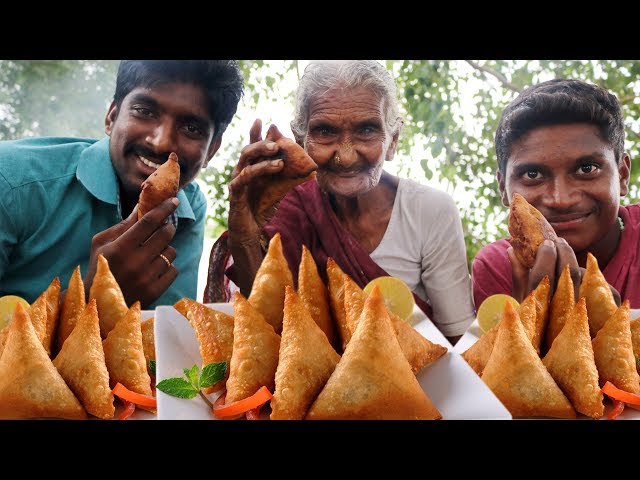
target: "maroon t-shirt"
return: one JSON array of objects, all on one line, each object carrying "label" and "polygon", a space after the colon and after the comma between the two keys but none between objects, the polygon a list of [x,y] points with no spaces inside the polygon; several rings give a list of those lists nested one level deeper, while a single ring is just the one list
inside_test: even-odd
[{"label": "maroon t-shirt", "polygon": [[[619,210],[619,216],[623,219],[624,227],[618,248],[613,257],[603,271],[604,278],[620,293],[622,300],[629,299],[631,309],[640,309],[640,204],[635,204],[627,207],[621,206]],[[512,286],[511,265],[506,252],[510,245],[507,239],[502,239],[484,247],[477,254],[472,265],[472,283],[474,302],[477,309],[484,299],[491,295],[498,293],[512,294]]]}]

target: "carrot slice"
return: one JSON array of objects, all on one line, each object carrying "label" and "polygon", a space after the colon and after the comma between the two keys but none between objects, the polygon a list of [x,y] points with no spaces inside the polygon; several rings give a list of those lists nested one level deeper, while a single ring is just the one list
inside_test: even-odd
[{"label": "carrot slice", "polygon": [[156,398],[134,392],[126,388],[125,386],[118,382],[114,388],[113,387],[112,393],[122,399],[133,403],[138,405],[155,408],[157,407]]},{"label": "carrot slice", "polygon": [[135,403],[124,400],[123,401],[125,407],[118,417],[118,420],[125,420],[131,416],[134,412],[136,407]]},{"label": "carrot slice", "polygon": [[625,406],[625,403],[621,401],[615,400],[614,401],[614,407],[607,416],[607,419],[612,420],[619,416],[624,410]]},{"label": "carrot slice", "polygon": [[629,404],[636,405],[640,406],[640,395],[634,394],[620,389],[616,387],[609,381],[607,381],[601,390],[612,399],[621,401]]},{"label": "carrot slice", "polygon": [[271,399],[272,395],[266,386],[262,386],[256,393],[251,396],[229,404],[220,406],[214,406],[213,411],[214,415],[221,418],[238,415],[262,405]]}]

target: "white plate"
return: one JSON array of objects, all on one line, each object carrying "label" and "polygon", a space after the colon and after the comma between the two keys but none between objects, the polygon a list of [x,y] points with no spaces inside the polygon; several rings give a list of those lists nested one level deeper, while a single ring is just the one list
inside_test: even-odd
[{"label": "white plate", "polygon": [[[482,334],[482,332],[476,319],[456,344],[453,351],[460,355],[475,343],[479,339]],[[626,407],[622,414],[616,417],[621,420],[640,420],[640,410],[637,410],[630,407]],[[602,418],[605,419],[612,406],[611,402],[605,400],[605,412]],[[640,309],[631,309],[630,317],[632,320],[640,316]],[[588,417],[579,414],[579,419],[588,419]]]},{"label": "white plate", "polygon": [[[410,319],[415,328],[429,340],[447,347],[450,351],[438,360],[421,371],[417,377],[420,384],[442,414],[444,419],[511,419],[511,415],[490,390],[459,355],[451,351],[451,345],[429,319],[416,309]],[[200,368],[202,361],[194,331],[186,319],[172,307],[164,306],[156,308],[155,334],[157,383],[166,378],[183,377],[183,369],[196,365]],[[211,410],[199,396],[192,399],[184,399],[171,396],[157,390],[158,419],[182,420],[193,419],[215,419]],[[232,304],[224,303],[208,305],[214,309],[229,314],[233,314]],[[219,394],[215,393],[208,397],[213,402]]]}]

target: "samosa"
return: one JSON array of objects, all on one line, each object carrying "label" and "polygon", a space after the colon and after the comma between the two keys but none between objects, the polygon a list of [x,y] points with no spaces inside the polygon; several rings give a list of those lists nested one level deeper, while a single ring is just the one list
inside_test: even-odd
[{"label": "samosa", "polygon": [[[640,316],[634,320],[630,322],[630,326],[632,338],[632,342],[633,350],[635,358],[635,362],[638,373],[640,374]],[[1,346],[0,348],[0,356],[1,354]],[[0,335],[1,336],[2,331]]]},{"label": "samosa", "polygon": [[151,371],[150,361],[156,361],[155,348],[155,336],[154,331],[155,317],[151,317],[141,322],[141,328],[143,351],[148,372],[150,376],[155,376],[155,373]]},{"label": "samosa", "polygon": [[100,325],[101,337],[105,339],[108,333],[113,329],[117,322],[127,314],[129,309],[126,304],[122,291],[111,271],[107,259],[101,254],[98,255],[96,272],[89,293],[89,299],[94,298],[96,299]]},{"label": "samosa", "polygon": [[533,291],[536,303],[536,323],[531,342],[539,356],[547,327],[549,315],[550,282],[548,276],[544,276],[537,286]]},{"label": "samosa", "polygon": [[595,419],[602,417],[604,413],[603,396],[598,384],[598,376],[589,329],[585,299],[582,297],[572,311],[563,316],[564,325],[543,360],[545,366],[577,411]]},{"label": "samosa", "polygon": [[518,193],[514,193],[511,200],[508,222],[508,227],[511,237],[510,243],[514,249],[514,252],[522,264],[528,269],[532,268],[537,254],[538,249],[545,239],[557,240],[557,236],[552,227],[540,211],[528,203],[526,199]]},{"label": "samosa", "polygon": [[316,263],[307,247],[303,244],[302,249],[302,255],[299,267],[298,278],[298,295],[305,305],[311,316],[315,322],[325,334],[330,344],[334,345],[336,334],[335,327],[332,318],[327,289],[318,272]]},{"label": "samosa", "polygon": [[470,365],[477,375],[482,376],[485,367],[490,357],[493,350],[498,331],[499,323],[498,323],[480,337],[477,341],[461,354],[462,358]]},{"label": "samosa", "polygon": [[60,290],[61,290],[59,277],[55,277],[45,291],[46,295],[46,323],[45,334],[43,342],[45,349],[50,356],[53,350],[55,337],[57,332],[59,320],[60,306]]},{"label": "samosa", "polygon": [[563,270],[561,275],[558,281],[556,290],[551,299],[549,320],[545,337],[545,344],[548,351],[550,349],[554,340],[563,328],[565,323],[565,317],[573,313],[575,305],[575,296],[574,285],[571,276],[568,263]]},{"label": "samosa", "polygon": [[334,419],[370,420],[389,419],[409,420],[414,419],[441,419],[442,415],[422,389],[401,349],[388,316],[386,306],[377,284],[367,299],[362,313],[357,323],[356,329],[343,355],[331,376],[311,407],[306,417],[311,420]]},{"label": "samosa", "polygon": [[630,314],[629,301],[625,300],[622,304],[598,331],[592,342],[595,360],[599,375],[600,386],[609,381],[620,389],[632,393],[640,394],[640,378],[636,366],[636,362],[633,349],[630,324]]},{"label": "samosa", "polygon": [[280,332],[282,325],[285,290],[286,285],[293,286],[293,278],[283,251],[280,233],[276,233],[270,240],[267,252],[256,274],[248,301],[265,319],[268,323],[274,327],[276,333]]},{"label": "samosa", "polygon": [[137,218],[139,220],[148,212],[167,199],[176,196],[179,188],[180,176],[180,169],[177,154],[171,151],[167,160],[163,163],[142,183],[142,187],[138,202],[138,207]]},{"label": "samosa", "polygon": [[576,412],[571,404],[545,367],[526,334],[517,312],[511,304],[507,301],[502,319],[498,325],[498,331],[493,350],[482,374],[482,379],[514,417],[542,416],[564,418],[576,418]]},{"label": "samosa", "polygon": [[313,319],[305,305],[291,286],[286,287],[282,335],[278,363],[275,376],[275,390],[271,403],[272,412],[270,416],[271,420],[300,420],[304,418],[310,406],[324,386],[335,368],[340,358],[317,323]]},{"label": "samosa", "polygon": [[44,417],[48,418],[83,419],[87,417],[84,409],[51,361],[35,331],[28,312],[22,305],[18,303],[11,323],[4,351],[0,360],[0,419],[35,418]]},{"label": "samosa", "polygon": [[[152,396],[151,383],[145,360],[140,321],[140,302],[136,301],[124,316],[119,320],[103,342],[104,355],[110,379],[111,388],[115,387],[116,383],[120,383],[129,390],[145,395]],[[156,410],[152,408],[141,406],[139,407],[154,412]]]},{"label": "samosa", "polygon": [[80,266],[77,266],[74,270],[69,281],[65,296],[62,302],[60,317],[56,341],[56,346],[58,353],[61,349],[64,342],[73,330],[79,317],[83,314],[86,306],[85,293],[84,285],[80,270]]},{"label": "samosa", "polygon": [[233,304],[234,312],[233,347],[230,363],[230,372],[226,384],[227,390],[225,404],[229,404],[253,395],[261,386],[266,386],[270,391],[274,390],[276,368],[277,368],[280,343],[280,337],[257,309],[252,306],[240,292],[234,292]]},{"label": "samosa", "polygon": [[62,349],[53,361],[54,365],[88,413],[102,419],[110,419],[115,415],[114,399],[109,382],[109,375],[106,364],[100,333],[97,308],[95,299],[91,299],[83,313],[78,319],[75,327],[63,345]]},{"label": "samosa", "polygon": [[186,316],[194,329],[199,346],[203,367],[211,363],[226,362],[226,370],[224,378],[219,382],[204,389],[205,393],[210,393],[224,388],[230,372],[230,364],[233,348],[234,317],[219,311],[214,310],[198,302],[194,302],[188,310]]},{"label": "samosa", "polygon": [[609,318],[615,313],[618,308],[609,285],[607,281],[599,268],[597,260],[591,253],[587,253],[587,266],[580,285],[579,292],[579,297],[585,297],[586,301],[591,337],[594,338],[600,329]]},{"label": "samosa", "polygon": [[326,268],[328,280],[328,289],[330,305],[333,317],[338,329],[342,351],[344,351],[353,331],[347,323],[345,306],[344,305],[344,293],[345,278],[349,278],[340,268],[330,256],[327,261]]}]

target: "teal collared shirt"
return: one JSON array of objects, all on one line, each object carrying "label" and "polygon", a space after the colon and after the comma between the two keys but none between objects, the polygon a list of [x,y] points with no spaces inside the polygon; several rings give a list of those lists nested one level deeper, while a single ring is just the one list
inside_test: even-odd
[{"label": "teal collared shirt", "polygon": [[[0,296],[10,294],[18,295],[32,303],[57,275],[60,279],[61,288],[66,289],[74,268],[79,264],[84,277],[90,256],[92,236],[122,221],[118,200],[118,181],[109,156],[109,137],[100,140],[80,138],[42,137],[0,142],[0,252]],[[198,269],[202,251],[207,201],[195,181],[178,192],[179,205],[176,211],[179,226],[171,243],[178,254],[174,263],[180,273],[171,286],[150,308],[160,305],[171,305],[183,297],[196,298]]]}]

